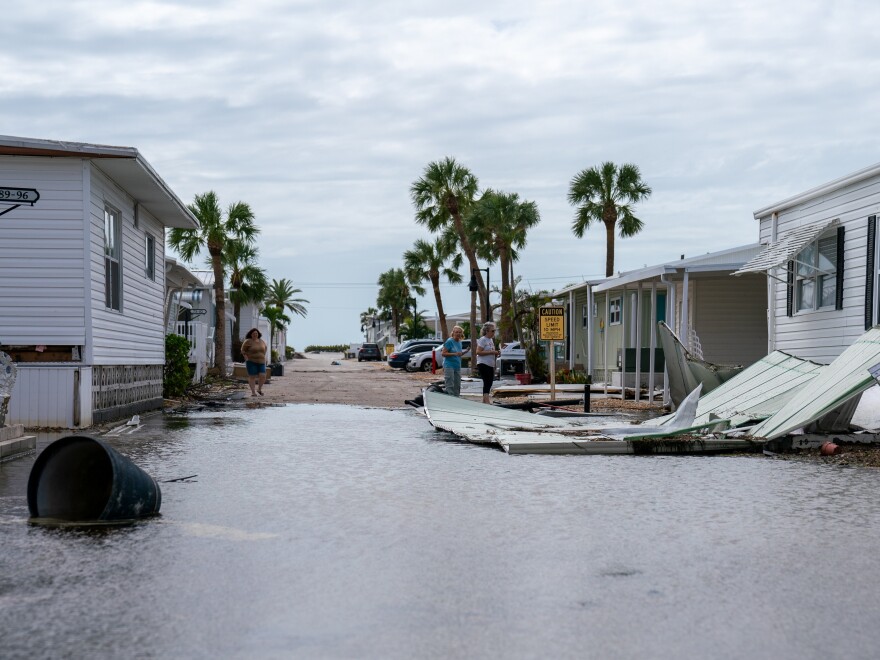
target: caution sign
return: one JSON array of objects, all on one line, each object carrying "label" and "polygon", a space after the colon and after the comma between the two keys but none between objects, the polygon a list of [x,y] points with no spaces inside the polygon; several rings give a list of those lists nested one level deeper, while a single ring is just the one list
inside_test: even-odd
[{"label": "caution sign", "polygon": [[539,310],[539,339],[543,341],[560,341],[565,339],[565,332],[564,311],[564,307],[541,307]]}]

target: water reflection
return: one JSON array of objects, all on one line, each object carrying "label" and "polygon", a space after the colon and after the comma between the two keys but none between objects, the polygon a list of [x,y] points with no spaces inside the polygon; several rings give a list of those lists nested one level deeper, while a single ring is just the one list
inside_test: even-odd
[{"label": "water reflection", "polygon": [[878,520],[875,471],[783,462],[755,457],[655,457],[515,456],[450,440],[412,412],[304,405],[198,414],[108,441],[160,481],[198,474],[194,481],[163,483],[162,515],[119,530],[48,529],[28,525],[24,488],[32,459],[0,465],[0,613],[4,622],[4,653],[11,657],[60,653],[73,656],[520,657],[873,657],[880,636],[876,624]]}]

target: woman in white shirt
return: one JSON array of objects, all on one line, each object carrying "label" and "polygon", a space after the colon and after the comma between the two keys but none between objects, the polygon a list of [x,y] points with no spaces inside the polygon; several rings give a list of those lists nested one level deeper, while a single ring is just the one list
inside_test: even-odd
[{"label": "woman in white shirt", "polygon": [[495,373],[495,362],[500,353],[495,347],[494,339],[496,330],[495,323],[488,322],[483,325],[481,336],[477,341],[476,348],[476,361],[479,374],[483,382],[482,399],[484,404],[491,404],[490,393]]}]

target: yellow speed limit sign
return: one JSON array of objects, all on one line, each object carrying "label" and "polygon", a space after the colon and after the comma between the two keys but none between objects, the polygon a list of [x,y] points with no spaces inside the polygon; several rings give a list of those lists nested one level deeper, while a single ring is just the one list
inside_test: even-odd
[{"label": "yellow speed limit sign", "polygon": [[559,341],[565,339],[564,307],[541,307],[539,310],[539,328],[540,340],[545,341]]}]

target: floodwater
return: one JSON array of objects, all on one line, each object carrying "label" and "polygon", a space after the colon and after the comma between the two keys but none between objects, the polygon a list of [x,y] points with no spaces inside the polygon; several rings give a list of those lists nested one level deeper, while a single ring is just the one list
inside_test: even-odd
[{"label": "floodwater", "polygon": [[295,405],[265,409],[205,412],[174,420],[156,416],[138,433],[106,439],[160,481],[198,474],[191,482],[163,483],[162,515],[129,527],[97,530],[54,529],[28,524],[25,486],[33,458],[0,464],[0,653],[1,657],[470,658],[875,658],[880,647],[880,527],[878,471],[781,461],[762,457],[663,457],[515,456],[454,441],[413,412],[333,406]]}]

